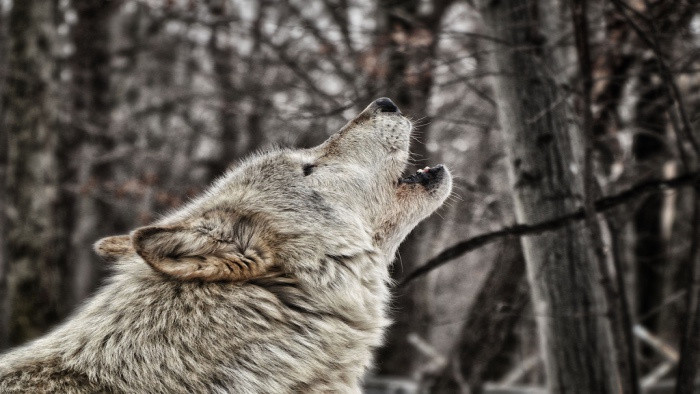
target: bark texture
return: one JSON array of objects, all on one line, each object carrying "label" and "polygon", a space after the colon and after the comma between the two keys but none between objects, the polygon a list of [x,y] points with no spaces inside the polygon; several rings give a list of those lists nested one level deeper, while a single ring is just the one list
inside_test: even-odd
[{"label": "bark texture", "polygon": [[[213,64],[213,72],[219,91],[220,99],[219,120],[221,128],[221,134],[220,141],[222,149],[223,160],[218,160],[218,164],[211,165],[211,176],[218,176],[223,173],[229,163],[234,161],[240,157],[241,147],[241,137],[242,133],[238,124],[236,109],[237,97],[240,93],[233,79],[236,71],[233,66],[234,52],[230,42],[225,40],[228,24],[222,23],[212,28],[212,33],[209,43]],[[231,16],[230,6],[226,0],[215,0],[208,3],[209,10],[215,18],[223,19]]]},{"label": "bark texture", "polygon": [[[491,44],[490,61],[495,73],[494,86],[500,123],[504,133],[509,173],[512,185],[517,219],[522,223],[531,224],[563,215],[581,206],[582,186],[580,178],[581,167],[573,152],[580,147],[580,136],[570,132],[565,111],[564,99],[546,65],[553,60],[544,56],[543,46],[547,38],[538,31],[537,2],[522,0],[505,2],[481,0],[478,4],[490,34],[496,38]],[[544,357],[549,390],[554,393],[615,393],[611,374],[614,352],[610,347],[609,331],[602,315],[605,307],[601,304],[591,249],[583,226],[572,223],[558,230],[522,239],[535,314],[538,322],[540,343]]]},{"label": "bark texture", "polygon": [[28,0],[14,2],[9,19],[8,36],[9,42],[5,88],[3,92],[3,129],[7,137],[7,170],[5,181],[7,211],[6,222],[7,227],[6,288],[0,298],[8,302],[8,344],[15,345],[40,335],[60,317],[60,273],[63,262],[62,232],[57,222],[58,183],[56,150],[57,146],[57,132],[52,128],[55,124],[53,80],[52,42],[54,34],[53,13],[55,4],[51,1]]},{"label": "bark texture", "polygon": [[76,47],[70,63],[73,77],[73,87],[71,94],[73,109],[73,122],[72,133],[63,143],[69,142],[64,152],[69,154],[62,160],[73,165],[70,177],[78,186],[76,193],[65,196],[66,206],[73,206],[73,213],[66,224],[71,230],[71,282],[70,286],[71,304],[76,304],[87,297],[94,289],[102,275],[98,259],[92,250],[92,244],[100,236],[111,232],[109,207],[99,199],[101,183],[111,178],[110,163],[99,160],[113,148],[113,140],[109,136],[110,100],[109,96],[110,50],[108,29],[109,17],[114,8],[114,2],[104,2],[100,0],[79,0],[73,2],[78,19],[70,34]]},{"label": "bark texture", "polygon": [[[5,297],[7,290],[7,247],[6,236],[7,230],[6,211],[5,207],[7,206],[6,199],[7,192],[5,188],[6,183],[7,165],[8,133],[0,133],[0,349],[4,349],[9,345],[8,340],[8,321],[9,299]],[[4,14],[0,14],[0,69],[6,70],[8,53],[7,42],[7,21]],[[4,122],[4,99],[0,99],[0,121]],[[4,76],[0,78],[0,91],[4,91],[6,79]]]},{"label": "bark texture", "polygon": [[680,343],[681,353],[679,363],[675,394],[690,394],[697,391],[697,372],[700,365],[700,323],[700,201],[700,187],[695,187],[694,194],[695,199],[693,218],[692,240],[687,262],[688,282],[686,286],[687,292],[686,296],[687,310]]}]

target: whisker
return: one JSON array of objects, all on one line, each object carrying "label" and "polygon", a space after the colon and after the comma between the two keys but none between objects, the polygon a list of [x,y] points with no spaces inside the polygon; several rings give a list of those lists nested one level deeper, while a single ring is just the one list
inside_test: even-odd
[{"label": "whisker", "polygon": [[417,123],[413,125],[414,130],[419,131],[421,131],[421,127],[422,128],[431,124],[431,123],[432,122],[428,121],[424,123]]},{"label": "whisker", "polygon": [[443,203],[443,207],[445,207],[445,209],[450,208],[448,209],[452,209],[456,206],[454,201],[451,201],[448,196],[448,199]]},{"label": "whisker", "polygon": [[452,201],[454,201],[458,203],[460,202],[464,202],[465,201],[464,198],[457,194],[453,193],[452,193],[447,197]]},{"label": "whisker", "polygon": [[402,259],[401,255],[399,251],[397,251],[397,259],[396,259],[398,262],[402,273],[404,270]]},{"label": "whisker", "polygon": [[470,190],[467,186],[467,185],[462,184],[453,182],[453,190],[458,190],[465,193],[467,192],[471,192],[474,190]]},{"label": "whisker", "polygon": [[422,128],[431,124],[430,122],[426,122],[424,123],[417,123],[413,124],[413,130],[417,132],[422,132]]},{"label": "whisker", "polygon": [[414,133],[413,131],[410,135],[410,137],[415,138],[421,138],[423,137],[425,133],[420,129],[414,129]]},{"label": "whisker", "polygon": [[425,156],[418,153],[412,152],[409,156],[409,160],[416,160],[421,161],[426,159],[426,157],[423,157]]},{"label": "whisker", "polygon": [[425,142],[418,138],[419,137],[412,136],[409,138],[419,144],[424,145],[425,145]]}]

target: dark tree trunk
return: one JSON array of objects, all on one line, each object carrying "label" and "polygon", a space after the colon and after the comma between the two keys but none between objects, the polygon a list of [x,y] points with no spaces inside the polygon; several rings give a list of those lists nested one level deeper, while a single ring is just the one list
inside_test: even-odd
[{"label": "dark tree trunk", "polygon": [[697,384],[698,368],[700,368],[700,187],[696,186],[693,191],[695,202],[693,208],[694,212],[692,217],[693,223],[691,231],[691,244],[685,268],[688,278],[686,300],[686,313],[684,325],[681,334],[681,353],[679,363],[676,388],[676,394],[688,394],[697,393]]},{"label": "dark tree trunk", "polygon": [[[7,272],[8,268],[7,251],[7,222],[6,218],[7,196],[7,175],[8,157],[7,152],[9,141],[8,142],[9,133],[0,133],[0,351],[9,346],[8,329],[8,313],[10,305],[7,295]],[[7,45],[7,20],[4,14],[0,13],[0,70],[7,70],[7,59],[9,55]],[[0,102],[0,125],[5,126],[4,97]],[[0,92],[4,92],[6,84],[6,75],[0,73]]]},{"label": "dark tree trunk", "polygon": [[[241,138],[242,133],[238,125],[237,112],[238,94],[237,87],[234,81],[234,59],[235,53],[230,43],[226,41],[229,23],[219,23],[213,29],[209,43],[209,47],[212,58],[214,76],[217,85],[220,103],[219,116],[221,131],[221,139],[222,157],[211,161],[211,173],[214,177],[219,175],[243,153],[241,147]],[[231,5],[225,0],[214,0],[209,2],[208,6],[211,13],[215,18],[222,20],[232,15]]]},{"label": "dark tree trunk", "polygon": [[5,225],[7,248],[5,273],[6,287],[0,298],[8,301],[8,345],[17,345],[44,333],[63,313],[59,302],[62,266],[65,262],[61,228],[58,219],[59,180],[56,171],[58,165],[56,153],[57,148],[55,101],[54,60],[52,56],[54,37],[54,2],[42,0],[14,1],[9,17],[7,71],[2,98],[3,115],[2,128],[7,137],[7,170],[5,178],[7,213]]},{"label": "dark tree trunk", "polygon": [[[662,219],[665,195],[655,194],[646,198],[633,216],[636,237],[634,247],[634,252],[637,270],[637,289],[638,315],[645,315],[663,301],[664,267],[668,260],[667,242],[662,231]],[[656,63],[652,58],[641,64],[640,83],[641,88],[639,102],[636,109],[635,126],[639,131],[634,140],[633,153],[636,160],[655,170],[655,177],[662,177],[663,162],[671,157],[663,142],[666,138],[667,110],[671,104],[667,88],[662,82],[654,82],[657,71]],[[655,332],[658,328],[658,314],[644,320],[645,326]]]},{"label": "dark tree trunk", "polygon": [[[541,65],[553,62],[542,49],[547,37],[539,31],[543,22],[537,19],[538,2],[526,0],[502,1],[481,0],[478,4],[488,31],[496,39],[490,42],[490,61],[495,74],[494,86],[500,122],[504,135],[508,166],[518,221],[527,225],[561,216],[582,206],[582,181],[577,177],[582,167],[574,152],[582,152],[579,136],[571,134],[560,90],[553,76]],[[610,333],[602,312],[606,310],[602,303],[592,251],[583,225],[571,223],[559,230],[522,238],[534,310],[538,322],[539,336],[547,374],[549,390],[553,393],[614,393],[617,376],[613,369],[615,353],[611,346]],[[542,26],[542,31],[552,32],[548,26]]]},{"label": "dark tree trunk", "polygon": [[[670,292],[669,288],[673,289],[684,285],[684,269],[671,254],[672,242],[670,228],[664,227],[664,218],[668,212],[676,209],[676,197],[666,194],[654,194],[645,199],[635,212],[633,218],[635,237],[633,249],[636,267],[636,294],[638,315],[646,317],[642,323],[650,330],[659,333],[663,338],[674,337],[679,318],[672,309],[653,314],[654,309],[663,302]],[[659,178],[669,177],[669,169],[674,172],[678,157],[674,157],[672,146],[673,138],[667,132],[670,124],[669,113],[674,111],[674,104],[670,88],[663,77],[663,73],[655,56],[648,56],[647,44],[635,34],[634,47],[638,48],[634,60],[638,69],[636,81],[638,99],[634,109],[632,122],[635,130],[632,153],[639,166],[651,176]],[[682,33],[696,13],[697,5],[692,3],[654,2],[643,2],[645,8],[641,11],[654,23],[655,29],[649,33],[663,39],[667,46],[662,49],[666,53],[671,53]],[[644,347],[643,355],[652,356],[653,352]],[[675,278],[673,273],[678,273],[682,279]]]},{"label": "dark tree trunk", "polygon": [[72,30],[71,35],[75,50],[70,63],[73,77],[71,91],[73,107],[72,134],[63,141],[65,156],[62,161],[73,164],[69,178],[78,185],[76,193],[66,197],[66,205],[72,206],[73,212],[67,219],[71,228],[71,272],[70,295],[71,305],[77,304],[93,291],[103,274],[99,261],[92,250],[92,244],[101,236],[113,231],[110,222],[112,216],[108,206],[98,199],[102,182],[111,178],[110,163],[100,163],[101,157],[113,147],[113,139],[109,136],[110,114],[110,64],[109,19],[115,3],[98,0],[77,0],[72,3],[77,15],[77,21]]}]

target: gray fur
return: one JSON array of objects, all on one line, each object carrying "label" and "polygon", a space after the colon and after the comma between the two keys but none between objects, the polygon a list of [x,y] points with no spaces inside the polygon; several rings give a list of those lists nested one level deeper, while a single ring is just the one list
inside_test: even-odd
[{"label": "gray fur", "polygon": [[[372,350],[381,345],[383,329],[387,326],[388,268],[399,244],[412,228],[445,200],[452,186],[449,171],[434,188],[396,182],[407,162],[411,123],[400,115],[382,112],[373,104],[321,146],[305,150],[280,150],[252,157],[224,175],[203,196],[151,226],[137,229],[128,236],[107,237],[96,244],[96,252],[114,264],[114,273],[102,289],[63,324],[45,336],[0,357],[0,393],[30,392],[35,393],[275,393],[360,392],[361,378],[372,363]],[[313,172],[305,177],[303,167],[313,163]]]}]

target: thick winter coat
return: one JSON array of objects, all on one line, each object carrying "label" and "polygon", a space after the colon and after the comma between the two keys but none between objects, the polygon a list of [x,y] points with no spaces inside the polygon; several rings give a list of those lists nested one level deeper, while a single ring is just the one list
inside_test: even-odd
[{"label": "thick winter coat", "polygon": [[382,332],[388,324],[389,279],[388,268],[401,241],[418,222],[438,208],[451,191],[451,176],[445,167],[426,168],[407,178],[400,178],[408,159],[411,124],[389,99],[378,99],[321,146],[303,150],[279,150],[251,157],[222,176],[204,195],[156,223],[125,235],[105,238],[94,246],[98,254],[113,262],[114,272],[107,284],[66,322],[45,336],[0,357],[0,393],[46,393],[298,393],[335,392],[360,393],[361,378],[372,362],[372,351],[382,344]]}]

